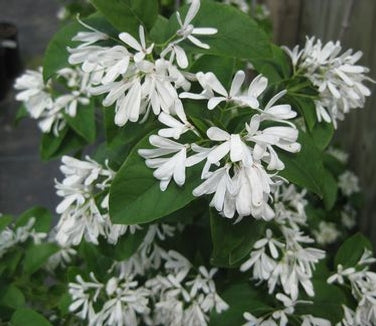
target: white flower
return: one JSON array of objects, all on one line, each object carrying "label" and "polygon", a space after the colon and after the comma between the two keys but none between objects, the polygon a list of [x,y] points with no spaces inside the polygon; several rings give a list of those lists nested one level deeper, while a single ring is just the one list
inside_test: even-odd
[{"label": "white flower", "polygon": [[273,234],[271,230],[267,228],[266,233],[266,237],[256,241],[253,247],[256,249],[259,249],[268,246],[272,258],[276,259],[280,256],[279,255],[277,247],[281,248],[284,247],[284,244],[277,240],[273,238]]},{"label": "white flower", "polygon": [[232,218],[235,213],[235,203],[234,196],[236,193],[236,189],[230,176],[229,171],[232,166],[228,164],[223,167],[216,170],[217,171],[212,172],[206,176],[206,180],[199,186],[193,190],[193,195],[197,197],[201,196],[205,194],[214,194],[209,206],[215,207],[218,211],[223,212],[224,216],[228,218]]},{"label": "white flower", "polygon": [[158,131],[158,135],[162,137],[169,138],[179,139],[182,134],[190,130],[193,130],[194,127],[187,121],[185,114],[184,113],[181,117],[181,121],[178,120],[170,115],[167,114],[163,112],[162,111],[158,117],[158,120],[170,128],[165,128],[161,129]]},{"label": "white flower", "polygon": [[161,54],[161,58],[163,58],[170,53],[171,53],[169,61],[172,62],[176,59],[176,61],[179,67],[184,69],[188,67],[189,63],[187,56],[183,48],[178,45],[179,42],[176,41],[171,43],[163,50]]},{"label": "white flower", "polygon": [[42,72],[42,68],[39,68],[38,71],[28,70],[22,75],[16,79],[14,86],[15,89],[20,91],[15,97],[17,101],[22,101],[24,104],[26,109],[32,118],[35,119],[43,118],[46,114],[46,112],[50,111],[53,107],[53,100],[51,95],[47,90],[49,85],[44,83]]},{"label": "white flower", "polygon": [[223,3],[231,5],[232,4],[236,6],[242,11],[246,13],[249,11],[249,5],[246,0],[224,0]]},{"label": "white flower", "polygon": [[331,147],[328,148],[327,153],[331,155],[335,158],[342,163],[346,164],[348,161],[349,154],[337,148]]},{"label": "white flower", "polygon": [[275,215],[275,213],[267,203],[269,194],[270,194],[271,190],[270,186],[274,184],[270,175],[268,175],[262,165],[259,163],[254,162],[250,167],[243,166],[236,169],[234,180],[235,186],[238,191],[236,195],[235,206],[236,204],[236,210],[240,216],[247,216],[251,215],[256,218],[262,218],[266,220],[272,219]]},{"label": "white flower", "polygon": [[241,87],[245,79],[245,73],[242,71],[238,71],[235,75],[232,82],[231,87],[228,93],[226,90],[217,78],[213,73],[208,73],[208,84],[212,89],[215,92],[223,96],[216,96],[209,99],[208,104],[208,109],[211,110],[224,101],[232,101],[242,106],[248,106],[252,108],[258,108],[259,104],[257,100],[257,96],[253,96],[257,94],[252,94],[253,89],[251,83],[250,89],[248,97],[241,94]]},{"label": "white flower", "polygon": [[355,193],[359,192],[360,190],[358,177],[352,172],[350,171],[345,171],[344,173],[340,175],[338,181],[338,185],[343,194],[348,197]]},{"label": "white flower", "polygon": [[217,28],[198,28],[194,27],[191,23],[197,14],[199,10],[200,6],[200,0],[192,0],[191,5],[189,9],[183,23],[179,12],[176,13],[178,22],[181,28],[177,31],[177,35],[182,37],[182,40],[188,39],[190,41],[195,45],[202,48],[206,49],[210,49],[210,46],[202,42],[193,35],[213,35],[217,33]]},{"label": "white flower", "polygon": [[119,37],[122,41],[135,50],[138,51],[134,56],[134,60],[137,64],[137,62],[141,62],[145,57],[147,55],[151,54],[154,46],[154,44],[148,47],[146,46],[145,33],[144,29],[142,25],[140,25],[139,28],[139,34],[140,42],[137,41],[133,36],[128,33],[124,32],[119,34]]},{"label": "white flower", "polygon": [[90,275],[91,281],[87,282],[79,275],[76,276],[76,283],[69,283],[69,293],[72,299],[72,302],[69,307],[69,310],[82,319],[88,318],[89,320],[95,318],[95,312],[93,307],[93,303],[97,301],[99,295],[104,285],[97,280],[94,274],[91,271]]},{"label": "white flower", "polygon": [[285,48],[286,51],[290,56],[295,69],[302,73],[317,87],[320,94],[319,99],[315,101],[317,116],[319,121],[323,120],[327,122],[332,122],[335,127],[337,126],[337,120],[343,120],[345,114],[355,108],[360,108],[364,106],[366,97],[371,95],[371,91],[362,83],[365,81],[373,81],[365,75],[369,70],[364,67],[356,64],[362,56],[362,52],[353,53],[351,49],[339,55],[342,49],[340,42],[329,42],[323,46],[321,40],[313,38],[307,38],[305,46],[300,52],[298,46],[291,51]]},{"label": "white flower", "polygon": [[[161,180],[160,187],[163,192],[166,189],[172,178],[181,187],[185,182],[186,175],[185,170],[187,155],[187,145],[181,144],[166,138],[152,134],[149,139],[150,144],[156,147],[155,149],[140,149],[138,152],[142,157],[146,159],[146,164],[148,167],[156,169],[153,174],[155,178]],[[163,157],[169,154],[175,154],[171,157]]]},{"label": "white flower", "polygon": [[138,315],[148,314],[150,309],[148,307],[149,297],[149,292],[146,288],[138,287],[138,283],[136,281],[126,280],[121,281],[113,278],[107,284],[106,290],[107,294],[110,298],[103,306],[102,310],[98,314],[98,319],[103,325],[134,326],[139,325]]},{"label": "white flower", "polygon": [[78,22],[89,30],[90,31],[81,31],[76,34],[71,40],[79,42],[83,43],[77,47],[81,48],[89,46],[96,42],[109,39],[108,35],[102,32],[101,32],[85,23],[77,17]]},{"label": "white flower", "polygon": [[196,78],[203,90],[200,94],[191,93],[187,92],[183,92],[179,94],[179,97],[183,99],[187,98],[195,100],[202,100],[206,99],[207,100],[213,97],[214,97],[214,93],[210,85],[213,78],[213,74],[209,72],[208,73],[198,72],[195,76]]},{"label": "white flower", "polygon": [[337,268],[337,273],[334,274],[328,278],[327,282],[330,284],[337,282],[340,284],[344,284],[344,277],[348,277],[355,273],[356,272],[355,268],[352,267],[344,269],[342,265],[338,263]]},{"label": "white flower", "polygon": [[231,134],[217,127],[210,127],[207,131],[207,135],[210,140],[215,141],[222,142],[221,144],[213,148],[209,154],[207,158],[208,162],[213,163],[213,164],[218,162],[228,154],[230,154],[230,160],[235,163],[241,161],[244,166],[249,167],[253,163],[252,154],[250,148],[242,140],[239,134]]},{"label": "white flower", "polygon": [[269,163],[268,165],[268,169],[273,170],[282,170],[286,167],[279,158],[272,146],[276,146],[286,151],[294,153],[299,152],[301,148],[300,144],[297,143],[298,131],[295,127],[280,126],[268,127],[263,130],[259,130],[260,127],[261,117],[257,114],[252,117],[250,124],[246,124],[247,134],[245,138],[247,141],[251,141],[255,143],[253,154],[254,160],[260,160],[266,157]]},{"label": "white flower", "polygon": [[315,316],[309,315],[302,315],[302,322],[301,326],[330,326],[332,325],[330,321],[323,318],[313,317]]},{"label": "white flower", "polygon": [[322,245],[326,245],[334,243],[338,238],[338,237],[342,235],[340,231],[336,229],[336,225],[333,223],[326,222],[324,221],[319,222],[319,226],[318,230],[315,230],[312,232],[315,237],[318,244]]}]

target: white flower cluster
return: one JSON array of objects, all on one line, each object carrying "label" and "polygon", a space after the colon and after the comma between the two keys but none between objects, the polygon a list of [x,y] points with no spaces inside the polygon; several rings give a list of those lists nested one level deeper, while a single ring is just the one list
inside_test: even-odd
[{"label": "white flower cluster", "polygon": [[[210,127],[207,131],[207,138],[199,141],[207,143],[210,147],[202,147],[195,143],[182,144],[166,137],[178,139],[184,133],[192,128],[184,115],[179,117],[181,121],[172,118],[167,120],[163,114],[158,119],[169,128],[160,130],[158,134],[150,137],[150,143],[157,148],[139,150],[139,154],[145,158],[147,166],[155,169],[154,176],[161,181],[160,185],[161,190],[165,190],[172,179],[181,187],[185,182],[186,176],[186,169],[206,160],[201,176],[204,181],[200,186],[193,190],[194,196],[201,196],[207,194],[214,194],[213,199],[210,204],[226,217],[231,218],[237,213],[241,217],[250,215],[268,220],[274,217],[274,212],[268,204],[268,199],[276,180],[275,174],[270,174],[265,170],[279,171],[284,169],[284,165],[278,156],[275,147],[294,153],[300,151],[300,145],[297,141],[298,131],[294,124],[288,121],[297,115],[288,104],[275,104],[285,93],[285,91],[278,93],[266,104],[265,108],[261,109],[258,97],[265,91],[268,82],[266,78],[260,75],[253,80],[245,94],[241,89],[245,79],[244,71],[238,71],[233,80],[229,93],[212,72],[206,73],[199,72],[195,75],[203,90],[200,94],[182,93],[179,97],[197,100],[208,100],[207,108],[212,110],[223,102],[227,105],[233,105],[232,109],[250,110],[250,121],[240,133],[232,134],[217,127]],[[275,126],[263,127],[264,121],[271,121],[285,124]],[[213,165],[218,168],[214,171],[209,171]],[[263,161],[267,164],[266,170]],[[170,153],[174,156],[167,157]],[[189,152],[193,154],[188,157]]]},{"label": "white flower cluster", "polygon": [[223,2],[224,4],[233,5],[237,7],[242,11],[248,14],[250,7],[247,1],[245,0],[223,0]]},{"label": "white flower cluster", "polygon": [[317,243],[322,246],[329,245],[335,242],[341,236],[341,232],[337,229],[336,224],[331,222],[321,221],[318,226],[318,230],[313,230],[312,233],[314,236]]},{"label": "white flower cluster", "polygon": [[281,189],[280,195],[278,192],[275,198],[276,220],[275,218],[277,231],[281,236],[275,237],[271,229],[266,229],[266,237],[255,242],[249,259],[241,265],[240,270],[244,272],[252,268],[253,274],[253,279],[267,282],[270,295],[276,290],[276,286],[280,285],[284,293],[290,296],[293,301],[297,300],[299,293],[299,286],[301,286],[308,295],[314,297],[314,291],[311,279],[315,265],[321,259],[325,258],[325,252],[321,250],[311,247],[306,247],[307,244],[315,243],[313,239],[306,235],[300,230],[300,226],[305,224],[306,216],[304,212],[305,201],[301,194],[297,193],[292,184],[287,190]]},{"label": "white flower cluster", "polygon": [[291,58],[294,67],[297,74],[302,74],[308,78],[318,89],[319,93],[319,99],[315,101],[317,117],[319,121],[332,122],[335,127],[337,126],[337,120],[343,120],[345,114],[352,109],[364,107],[366,98],[371,95],[370,90],[364,85],[364,81],[373,81],[365,75],[370,69],[357,64],[362,55],[361,51],[353,53],[351,49],[345,52],[340,55],[342,48],[340,42],[329,42],[323,45],[320,39],[313,38],[307,38],[304,48],[300,50],[298,45],[292,50],[284,48]]},{"label": "white flower cluster", "polygon": [[[56,182],[57,195],[64,198],[57,207],[56,212],[62,215],[56,228],[56,240],[62,247],[78,245],[84,237],[87,242],[98,244],[98,237],[103,236],[108,242],[112,244],[116,243],[119,237],[129,230],[130,232],[134,233],[137,227],[136,226],[130,227],[123,225],[112,224],[109,217],[108,206],[108,190],[115,173],[108,167],[107,162],[105,167],[88,157],[84,160],[80,160],[69,156],[63,156],[61,170],[65,177],[62,182]],[[98,198],[98,195],[101,199],[98,205]]]},{"label": "white flower cluster", "polygon": [[[16,227],[13,225],[7,227],[0,232],[0,258],[2,258],[10,249],[18,244],[24,243],[31,239],[35,244],[39,244],[47,237],[47,233],[36,232],[34,228],[35,222],[36,221],[35,217],[31,217],[25,225]],[[2,217],[0,214],[0,221]]]},{"label": "white flower cluster", "polygon": [[74,65],[81,64],[82,70],[86,73],[90,73],[92,77],[90,91],[93,95],[108,94],[102,102],[105,107],[115,105],[115,124],[122,126],[129,121],[137,122],[142,114],[147,118],[150,111],[157,115],[163,112],[168,115],[175,115],[182,111],[182,104],[178,96],[177,90],[181,88],[185,90],[190,89],[190,84],[183,73],[179,70],[178,66],[183,69],[188,67],[188,59],[186,53],[179,44],[183,41],[187,40],[199,47],[207,49],[209,46],[197,39],[195,35],[213,35],[218,31],[213,28],[195,28],[191,23],[200,8],[200,0],[193,0],[183,22],[178,12],[177,14],[180,29],[176,33],[176,39],[165,46],[158,58],[153,54],[154,44],[147,44],[143,26],[139,26],[139,41],[127,32],[123,32],[118,35],[121,44],[111,47],[95,45],[98,41],[109,39],[109,36],[96,30],[84,24],[91,31],[78,33],[72,40],[82,42],[78,47],[69,49],[70,54],[69,63]]},{"label": "white flower cluster", "polygon": [[358,305],[354,311],[344,305],[345,316],[342,322],[337,324],[336,326],[371,326],[375,325],[376,317],[376,273],[369,270],[369,266],[375,263],[376,259],[372,257],[372,252],[366,249],[355,267],[344,268],[341,264],[337,266],[337,273],[329,277],[327,281],[329,283],[337,283],[344,286],[350,286],[352,294]]},{"label": "white flower cluster", "polygon": [[[264,316],[258,318],[248,312],[244,312],[243,316],[246,322],[243,326],[285,326],[289,325],[289,317],[294,314],[295,308],[296,303],[304,303],[311,304],[311,302],[296,301],[281,293],[276,294],[276,299],[283,303],[283,308],[275,311]],[[308,315],[296,316],[295,314],[294,319],[300,319],[301,326],[331,326],[331,322],[325,319],[312,316],[313,315]]]},{"label": "white flower cluster", "polygon": [[[273,172],[284,169],[284,164],[279,158],[275,148],[295,153],[301,149],[297,142],[298,130],[289,120],[297,116],[288,104],[276,104],[286,92],[277,93],[262,109],[258,99],[264,92],[268,83],[267,79],[260,75],[250,85],[247,91],[243,92],[242,87],[246,75],[242,70],[236,73],[229,92],[223,86],[212,72],[205,73],[199,72],[195,76],[180,70],[189,67],[189,59],[180,44],[186,40],[201,48],[208,49],[209,45],[199,40],[196,36],[210,36],[217,33],[216,28],[192,26],[192,22],[200,9],[200,0],[192,0],[184,21],[177,11],[179,27],[171,41],[160,48],[155,55],[154,50],[158,45],[148,43],[143,26],[139,26],[139,41],[125,31],[118,35],[118,46],[104,46],[97,42],[109,39],[109,36],[81,22],[89,30],[78,34],[72,39],[80,43],[76,48],[70,48],[69,64],[80,65],[83,72],[90,75],[89,93],[93,95],[107,94],[102,103],[104,107],[115,106],[115,125],[122,126],[129,121],[134,122],[147,118],[152,111],[166,127],[159,130],[157,135],[150,136],[150,143],[157,148],[140,150],[139,154],[145,158],[148,167],[155,169],[154,176],[161,181],[160,186],[162,191],[166,189],[172,178],[181,187],[185,182],[187,168],[206,160],[206,164],[202,174],[203,184],[194,190],[195,196],[215,193],[211,205],[215,207],[227,217],[252,215],[257,218],[271,219],[275,214],[267,202],[271,189],[277,181],[275,175],[267,172],[263,164]],[[233,134],[214,126],[207,130],[207,138],[195,143],[184,144],[177,142],[184,133],[191,131],[199,136],[200,134],[186,116],[182,99],[208,100],[208,109],[212,110],[222,103],[234,105],[233,110],[240,108],[250,110],[249,122],[240,133]],[[188,79],[198,81],[204,90],[201,94],[188,93],[191,85]],[[212,165],[218,166],[218,170],[210,171]],[[207,143],[210,147],[201,147],[201,143]],[[272,126],[263,126],[272,121]]]},{"label": "white flower cluster", "polygon": [[348,197],[356,193],[360,192],[359,181],[358,177],[352,172],[350,171],[345,171],[344,173],[339,176],[338,182],[338,186],[341,191],[344,195]]},{"label": "white flower cluster", "polygon": [[90,101],[90,96],[87,91],[87,86],[89,82],[89,78],[88,74],[83,73],[80,69],[64,68],[58,71],[57,75],[65,81],[64,85],[67,89],[67,93],[54,98],[52,86],[52,81],[44,82],[41,67],[37,71],[27,70],[21,77],[17,78],[14,87],[20,91],[16,96],[16,100],[23,102],[26,109],[31,118],[39,120],[38,126],[44,134],[52,132],[57,137],[59,133],[66,125],[65,114],[71,117],[75,117],[77,113],[77,109],[79,105],[88,105]]},{"label": "white flower cluster", "polygon": [[158,245],[156,241],[161,241],[173,235],[175,230],[172,226],[163,225],[151,225],[144,242],[135,254],[127,261],[116,264],[109,272],[111,278],[104,283],[99,282],[93,273],[90,274],[90,281],[84,281],[81,276],[77,276],[76,283],[69,283],[69,292],[72,298],[72,302],[69,309],[82,319],[88,321],[89,325],[98,326],[110,325],[127,326],[136,326],[142,323],[146,325],[187,326],[204,326],[208,323],[210,312],[215,309],[219,313],[229,307],[217,294],[213,279],[216,269],[208,270],[202,265],[195,272],[189,261],[179,253],[172,251],[167,252]]}]

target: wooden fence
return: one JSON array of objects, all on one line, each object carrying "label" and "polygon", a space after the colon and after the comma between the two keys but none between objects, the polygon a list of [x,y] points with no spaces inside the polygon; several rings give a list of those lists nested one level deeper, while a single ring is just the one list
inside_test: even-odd
[{"label": "wooden fence", "polygon": [[[280,44],[292,46],[297,43],[303,44],[306,36],[316,36],[325,41],[340,39],[344,48],[350,48],[363,51],[364,55],[361,61],[362,64],[371,68],[370,77],[376,80],[376,0],[262,0],[270,8],[274,26],[275,41]],[[360,228],[370,237],[376,247],[376,89],[375,85],[370,85],[374,95],[368,99],[366,107],[361,110],[355,110],[347,116],[345,122],[340,123],[335,142],[342,145],[350,153],[349,167],[359,175],[360,182],[365,194],[365,205],[360,218]]]}]

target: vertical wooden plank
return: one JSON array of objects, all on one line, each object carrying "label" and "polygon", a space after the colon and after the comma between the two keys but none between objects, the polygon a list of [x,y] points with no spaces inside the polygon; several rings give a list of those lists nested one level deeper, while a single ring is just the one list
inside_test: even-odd
[{"label": "vertical wooden plank", "polygon": [[271,12],[271,16],[273,23],[273,28],[274,40],[277,44],[281,44],[289,46],[292,46],[297,43],[299,35],[299,25],[301,5],[301,0],[264,0],[265,3]]}]

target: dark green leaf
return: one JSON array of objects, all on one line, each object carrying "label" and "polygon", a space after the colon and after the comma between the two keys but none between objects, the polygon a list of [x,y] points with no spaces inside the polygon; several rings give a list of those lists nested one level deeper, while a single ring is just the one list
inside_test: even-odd
[{"label": "dark green leaf", "polygon": [[3,230],[12,222],[14,218],[10,215],[0,215],[0,233]]},{"label": "dark green leaf", "polygon": [[271,47],[272,53],[272,57],[261,58],[253,60],[253,64],[256,70],[263,75],[268,78],[269,85],[283,80],[291,76],[291,67],[286,55],[283,50],[279,47],[272,44]]},{"label": "dark green leaf", "polygon": [[106,0],[91,0],[92,4],[101,12],[112,25],[120,31],[130,33],[134,35],[138,35],[138,31],[139,25],[144,25],[148,30],[151,29],[158,16],[158,0],[148,0],[147,5],[146,5],[144,0],[114,0],[110,1]]},{"label": "dark green leaf", "polygon": [[324,150],[327,148],[331,141],[334,134],[334,128],[332,124],[331,123],[321,122],[322,123],[317,123],[310,132],[315,143],[320,150]]},{"label": "dark green leaf", "polygon": [[315,294],[314,298],[309,297],[305,295],[302,296],[301,300],[312,301],[309,303],[299,303],[297,304],[295,313],[299,315],[310,314],[316,317],[324,318],[330,320],[334,324],[338,323],[343,317],[343,313],[342,304],[346,304],[347,300],[344,292],[336,286],[328,284],[325,280],[314,280],[313,283]]},{"label": "dark green leaf", "polygon": [[34,207],[29,209],[21,214],[15,223],[16,227],[24,226],[29,222],[30,218],[34,217],[35,218],[35,222],[33,226],[34,230],[38,232],[42,232],[46,233],[50,231],[50,229],[52,221],[52,215],[50,211],[43,207],[37,206]]},{"label": "dark green leaf", "polygon": [[368,239],[360,233],[356,233],[356,234],[347,239],[341,246],[338,251],[335,257],[334,263],[335,267],[340,264],[345,267],[355,267],[364,252],[365,249],[372,250],[372,245]]},{"label": "dark green leaf", "polygon": [[269,305],[264,302],[262,295],[263,289],[257,291],[256,288],[247,283],[231,284],[221,295],[225,302],[229,305],[229,309],[220,314],[213,312],[211,316],[209,326],[216,326],[242,325],[246,322],[243,316],[243,312],[249,312],[258,316],[262,315],[273,310]]},{"label": "dark green leaf", "polygon": [[78,105],[76,117],[72,117],[66,114],[64,116],[68,124],[75,132],[89,143],[93,143],[96,138],[95,108],[94,102],[95,101],[91,100],[89,105],[85,106],[82,105]]},{"label": "dark green leaf", "polygon": [[83,138],[78,135],[70,128],[66,127],[61,131],[57,137],[51,133],[47,134],[43,134],[41,143],[40,148],[40,154],[43,160],[47,160],[61,156],[83,148],[87,143]]},{"label": "dark green leaf", "polygon": [[153,170],[147,167],[143,158],[138,153],[138,149],[150,148],[149,139],[150,135],[146,135],[134,148],[118,172],[110,188],[110,217],[114,223],[125,224],[140,224],[152,221],[168,215],[190,203],[195,198],[192,194],[192,190],[200,183],[201,166],[197,166],[188,169],[186,179],[184,186],[180,187],[175,184],[173,179],[165,192],[160,190],[159,181],[153,175]]},{"label": "dark green leaf", "polygon": [[265,229],[265,223],[256,220],[252,218],[245,218],[240,222],[234,225],[233,221],[220,216],[214,209],[211,209],[210,213],[213,248],[211,263],[214,265],[222,267],[234,267],[239,265],[238,263],[250,253],[255,242],[260,239]]},{"label": "dark green leaf", "polygon": [[[44,55],[43,68],[43,76],[46,81],[54,75],[58,70],[69,66],[68,60],[69,54],[66,47],[74,47],[80,44],[71,40],[80,31],[87,30],[79,22],[72,22],[59,30],[51,40]],[[104,18],[104,17],[97,13],[83,20],[88,24],[93,26],[101,31],[109,34],[113,34],[113,29]]]},{"label": "dark green leaf", "polygon": [[24,267],[24,272],[28,274],[32,274],[42,267],[47,261],[49,257],[58,251],[57,245],[50,243],[35,245],[26,250],[25,254]]},{"label": "dark green leaf", "polygon": [[322,160],[322,154],[320,153],[310,137],[304,132],[300,131],[298,141],[302,147],[300,153],[289,153],[281,151],[279,153],[279,157],[285,164],[286,168],[279,174],[288,180],[302,187],[304,187],[317,194],[321,197],[323,196],[323,191],[321,185],[322,179],[324,176],[324,170]]},{"label": "dark green leaf", "polygon": [[123,261],[131,257],[135,253],[142,242],[147,232],[148,227],[143,227],[143,229],[137,231],[133,234],[130,234],[129,231],[119,239],[118,243],[114,245],[108,244],[104,239],[100,243],[99,249],[106,257],[110,257],[118,261]]},{"label": "dark green leaf", "polygon": [[[248,59],[252,61],[257,58],[272,58],[272,52],[270,47],[270,43],[267,36],[257,23],[248,16],[235,8],[230,6],[210,1],[201,2],[201,7],[196,17],[192,22],[195,27],[212,27],[217,28],[218,32],[216,35],[206,37],[204,36],[199,36],[200,40],[210,45],[210,50],[202,49],[192,45],[187,41],[184,46],[191,51],[195,53],[200,53],[231,57],[242,59]],[[172,36],[179,28],[175,14],[169,19],[168,30],[166,34],[166,38]],[[182,18],[186,16],[187,6],[182,11]]]},{"label": "dark green leaf", "polygon": [[17,309],[12,316],[11,321],[11,325],[14,326],[26,326],[24,325],[31,326],[52,326],[49,321],[40,314],[37,312],[30,309]]},{"label": "dark green leaf", "polygon": [[25,298],[22,292],[13,284],[11,284],[5,287],[0,287],[0,305],[15,309],[16,309],[25,305]]}]

